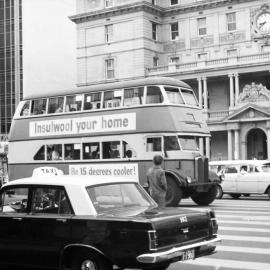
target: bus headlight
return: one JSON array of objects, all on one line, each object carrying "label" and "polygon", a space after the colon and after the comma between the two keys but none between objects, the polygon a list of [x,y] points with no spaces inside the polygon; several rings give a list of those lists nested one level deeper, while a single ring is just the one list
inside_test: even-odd
[{"label": "bus headlight", "polygon": [[191,183],[192,182],[192,178],[189,176],[187,176],[186,179],[187,183]]}]

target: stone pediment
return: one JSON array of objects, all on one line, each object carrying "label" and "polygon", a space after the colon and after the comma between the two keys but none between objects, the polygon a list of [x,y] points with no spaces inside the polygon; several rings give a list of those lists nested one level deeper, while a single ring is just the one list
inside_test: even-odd
[{"label": "stone pediment", "polygon": [[251,105],[253,104],[249,104],[241,108],[227,117],[226,121],[234,121],[249,120],[261,118],[270,118],[270,110],[257,106]]},{"label": "stone pediment", "polygon": [[270,92],[266,87],[261,84],[257,84],[253,82],[250,84],[246,84],[241,92],[237,101],[238,104],[242,104],[254,102],[261,102],[270,101]]}]

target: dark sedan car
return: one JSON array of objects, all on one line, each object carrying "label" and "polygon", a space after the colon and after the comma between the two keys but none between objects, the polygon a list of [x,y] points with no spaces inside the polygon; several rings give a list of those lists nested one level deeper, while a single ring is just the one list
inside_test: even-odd
[{"label": "dark sedan car", "polygon": [[151,198],[135,180],[103,179],[97,179],[79,176],[48,176],[28,178],[12,181],[1,188],[0,223],[0,263],[9,264],[16,264],[37,267],[41,266],[75,270],[103,270],[112,269],[114,265],[121,268],[166,269],[170,263],[194,258],[212,253],[215,249],[215,245],[220,240],[217,235],[217,224],[214,212],[210,210],[194,211],[181,208],[159,208]]}]

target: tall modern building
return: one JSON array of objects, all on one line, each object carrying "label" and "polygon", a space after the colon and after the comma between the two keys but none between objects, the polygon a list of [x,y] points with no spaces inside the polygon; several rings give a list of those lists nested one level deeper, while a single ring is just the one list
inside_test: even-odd
[{"label": "tall modern building", "polygon": [[200,146],[201,151],[213,160],[228,159],[249,159],[254,158],[261,159],[270,158],[270,12],[270,0],[146,0],[142,1],[134,0],[77,0],[77,14],[70,18],[77,26],[77,50],[78,86],[150,76],[169,76],[186,82],[192,86],[195,91],[211,132],[211,139],[207,138]]},{"label": "tall modern building", "polygon": [[22,36],[21,13],[21,5],[22,0],[1,0],[0,3],[0,142],[6,140],[9,130],[14,112],[15,109],[22,96]]}]

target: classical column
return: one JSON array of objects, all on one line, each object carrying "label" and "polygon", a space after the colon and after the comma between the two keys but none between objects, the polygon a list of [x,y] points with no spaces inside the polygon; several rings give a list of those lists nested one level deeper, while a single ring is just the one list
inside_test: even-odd
[{"label": "classical column", "polygon": [[234,139],[235,137],[235,143],[234,147],[235,145],[234,149],[235,149],[234,155],[234,159],[237,160],[238,160],[240,155],[239,154],[240,150],[239,141],[239,130],[235,130],[234,135],[235,133]]},{"label": "classical column", "polygon": [[199,138],[199,146],[200,154],[203,155],[204,155],[204,145],[203,138]]},{"label": "classical column", "polygon": [[198,80],[198,88],[199,102],[199,107],[202,108],[203,107],[202,104],[202,79],[200,78],[196,79]]},{"label": "classical column", "polygon": [[233,158],[232,151],[233,153],[232,142],[232,130],[228,130],[228,160],[232,160]]},{"label": "classical column", "polygon": [[235,104],[236,106],[238,101],[239,95],[239,75],[237,74],[233,75],[235,76]]},{"label": "classical column", "polygon": [[233,79],[233,75],[231,74],[227,75],[229,76],[230,84],[230,107],[233,107],[234,105],[234,94]]},{"label": "classical column", "polygon": [[207,79],[205,76],[203,79],[203,89],[204,93],[203,91],[204,95],[204,109],[208,109],[208,94],[207,83]]},{"label": "classical column", "polygon": [[209,160],[210,158],[210,138],[208,137],[206,137],[206,141],[204,142],[206,142],[205,147],[206,145],[206,156]]},{"label": "classical column", "polygon": [[270,159],[270,129],[267,129],[267,159]]}]

